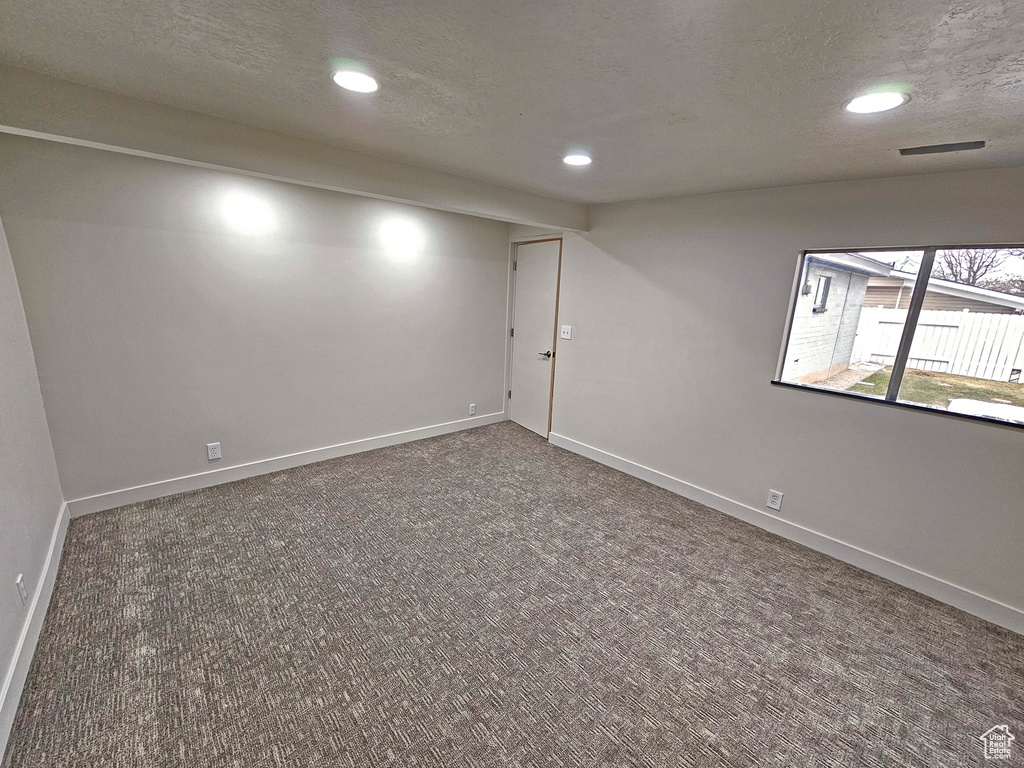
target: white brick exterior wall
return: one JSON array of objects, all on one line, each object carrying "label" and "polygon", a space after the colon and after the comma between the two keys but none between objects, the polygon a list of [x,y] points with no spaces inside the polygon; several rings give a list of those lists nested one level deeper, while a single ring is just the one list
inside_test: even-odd
[{"label": "white brick exterior wall", "polygon": [[[847,369],[850,361],[869,276],[808,259],[804,280],[797,299],[783,373],[783,380],[807,382],[819,381]],[[823,276],[832,278],[826,309],[820,313],[812,313],[816,281]],[[812,287],[809,293],[803,294],[803,286],[808,284]]]}]

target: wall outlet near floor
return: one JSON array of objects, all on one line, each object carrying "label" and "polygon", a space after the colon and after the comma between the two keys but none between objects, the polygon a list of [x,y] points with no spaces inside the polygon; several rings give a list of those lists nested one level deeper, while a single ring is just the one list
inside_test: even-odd
[{"label": "wall outlet near floor", "polygon": [[222,456],[221,451],[221,444],[218,442],[207,444],[208,460],[213,461],[221,459]]},{"label": "wall outlet near floor", "polygon": [[471,416],[476,414],[476,404],[474,403],[469,405],[469,415],[472,415]]},{"label": "wall outlet near floor", "polygon": [[767,507],[781,512],[784,493],[774,490],[769,490],[767,501]]},{"label": "wall outlet near floor", "polygon": [[28,601],[28,593],[23,574],[19,574],[16,579],[16,586],[18,590],[22,606],[26,606]]}]

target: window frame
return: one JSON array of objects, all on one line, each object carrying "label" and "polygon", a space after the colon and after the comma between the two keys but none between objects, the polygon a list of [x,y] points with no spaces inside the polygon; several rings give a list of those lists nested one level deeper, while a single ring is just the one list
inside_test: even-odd
[{"label": "window frame", "polygon": [[823,276],[819,275],[817,279],[817,284],[814,292],[815,294],[812,306],[812,313],[819,314],[827,311],[827,307],[828,299],[831,287],[831,276]]},{"label": "window frame", "polygon": [[[964,249],[999,249],[1024,248],[1022,243],[979,244],[975,243],[916,246],[876,246],[860,248],[832,248],[804,249],[800,251],[788,306],[786,323],[774,378],[769,382],[773,386],[808,391],[829,396],[852,399],[892,407],[934,414],[955,419],[980,422],[1023,431],[1023,424],[987,416],[957,413],[926,405],[899,401],[898,396],[929,283],[936,255],[940,251]],[[831,389],[813,384],[783,381],[782,377],[794,325],[797,301],[801,296],[802,278],[808,257],[819,254],[889,253],[895,251],[922,252],[922,257],[893,367],[886,393],[883,397],[862,393]]]}]

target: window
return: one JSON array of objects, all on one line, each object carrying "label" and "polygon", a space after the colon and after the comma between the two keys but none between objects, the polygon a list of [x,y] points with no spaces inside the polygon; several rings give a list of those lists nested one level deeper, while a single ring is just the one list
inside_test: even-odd
[{"label": "window", "polygon": [[806,252],[801,256],[798,280],[780,372],[774,383],[831,391],[855,397],[1024,426],[1024,283],[1024,245],[879,250]]},{"label": "window", "polygon": [[819,276],[817,279],[817,287],[815,291],[814,304],[811,312],[815,313],[825,312],[826,308],[829,290],[831,282],[831,276]]}]

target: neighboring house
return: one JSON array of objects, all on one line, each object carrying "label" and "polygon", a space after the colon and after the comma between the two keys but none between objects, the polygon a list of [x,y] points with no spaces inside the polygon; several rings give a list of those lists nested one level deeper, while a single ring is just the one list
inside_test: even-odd
[{"label": "neighboring house", "polygon": [[824,380],[849,368],[860,317],[870,279],[888,277],[893,266],[858,254],[830,253],[826,254],[809,254],[805,259],[783,374],[784,380],[811,383]]},{"label": "neighboring house", "polygon": [[[785,380],[806,383],[821,382],[847,370],[852,365],[890,365],[894,362],[917,274],[893,269],[893,264],[880,262],[861,253],[809,254],[805,259],[783,374]],[[1024,296],[1017,296],[931,277],[907,364],[909,368],[1004,381],[1021,381],[1024,371]]]},{"label": "neighboring house", "polygon": [[[1024,296],[1015,296],[969,285],[957,283],[932,277],[929,281],[922,309],[926,311],[937,310],[967,311],[994,314],[1024,314]],[[873,276],[869,279],[864,301],[865,307],[875,307],[907,309],[916,279],[916,274],[893,270],[889,276]]]},{"label": "neighboring house", "polygon": [[[1021,382],[1024,367],[1024,296],[1017,296],[936,278],[930,278],[907,362],[907,368],[1000,381]],[[916,280],[915,274],[893,270],[889,276],[872,276],[869,281],[851,360],[855,363],[890,365],[894,363]]]}]

